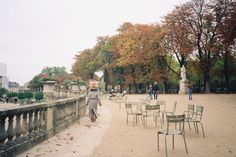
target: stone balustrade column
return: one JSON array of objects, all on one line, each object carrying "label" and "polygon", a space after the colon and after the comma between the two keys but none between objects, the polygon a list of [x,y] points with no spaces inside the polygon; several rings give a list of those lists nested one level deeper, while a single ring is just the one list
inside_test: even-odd
[{"label": "stone balustrade column", "polygon": [[7,137],[7,133],[5,127],[5,121],[6,123],[5,119],[6,121],[6,116],[2,116],[0,119],[0,144],[3,144]]},{"label": "stone balustrade column", "polygon": [[32,133],[33,129],[34,129],[33,118],[33,111],[30,111],[29,114],[29,121],[28,125],[29,127],[29,131],[27,132]]},{"label": "stone balustrade column", "polygon": [[40,131],[42,129],[40,128],[44,125],[42,125],[43,121],[42,123],[42,118],[43,116],[42,115],[43,109],[40,109],[39,112],[39,123],[38,127]]},{"label": "stone balustrade column", "polygon": [[34,115],[34,131],[38,130],[39,128],[39,123],[38,114],[38,110],[35,110]]},{"label": "stone balustrade column", "polygon": [[12,141],[13,137],[14,139],[14,134],[13,121],[14,115],[9,115],[8,118],[9,119],[8,122],[8,126],[7,133],[8,141]]},{"label": "stone balustrade column", "polygon": [[29,128],[27,124],[27,112],[24,112],[23,115],[22,129],[22,133],[25,137],[27,133]]},{"label": "stone balustrade column", "polygon": [[16,122],[15,131],[16,139],[19,139],[22,133],[21,122],[21,113],[18,113],[16,116]]}]

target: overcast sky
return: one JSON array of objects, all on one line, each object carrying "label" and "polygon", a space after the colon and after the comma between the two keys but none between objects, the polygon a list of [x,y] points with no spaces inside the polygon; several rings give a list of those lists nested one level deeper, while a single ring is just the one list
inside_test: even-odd
[{"label": "overcast sky", "polygon": [[140,23],[144,24],[160,22],[162,17],[172,10],[175,5],[182,4],[188,0],[0,0],[0,62],[7,64],[7,74],[10,81],[16,81],[22,85],[33,78],[35,75],[40,73],[44,66],[65,66],[69,73],[74,62],[74,57],[78,52],[87,48],[91,48],[95,45],[97,36],[102,36],[116,34],[116,29],[125,22]]}]

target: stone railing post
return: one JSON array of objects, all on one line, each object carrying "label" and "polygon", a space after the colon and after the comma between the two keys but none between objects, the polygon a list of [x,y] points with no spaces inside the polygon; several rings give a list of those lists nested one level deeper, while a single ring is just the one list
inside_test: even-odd
[{"label": "stone railing post", "polygon": [[48,131],[48,135],[49,137],[53,136],[53,132],[50,130],[53,130],[53,126],[54,116],[53,106],[52,108],[51,106],[47,108],[46,115],[46,130]]},{"label": "stone railing post", "polygon": [[9,115],[8,118],[9,118],[8,122],[8,126],[7,133],[8,141],[12,141],[12,140],[14,137],[14,132],[13,123],[13,119],[14,115]]},{"label": "stone railing post", "polygon": [[35,110],[34,115],[34,131],[37,131],[39,128],[39,121],[38,114],[38,110]]},{"label": "stone railing post", "polygon": [[22,129],[22,133],[25,137],[28,131],[27,118],[27,112],[24,112],[23,115]]},{"label": "stone railing post", "polygon": [[19,139],[22,133],[21,122],[21,113],[17,113],[19,114],[16,114],[16,122],[15,131],[16,139]]},{"label": "stone railing post", "polygon": [[5,126],[5,121],[6,123],[5,119],[6,121],[6,116],[2,116],[0,119],[0,144],[4,143],[5,139],[6,141],[7,135],[6,129]]},{"label": "stone railing post", "polygon": [[33,111],[31,111],[29,112],[29,116],[28,129],[29,129],[28,132],[31,133],[32,132],[34,128],[33,119]]}]

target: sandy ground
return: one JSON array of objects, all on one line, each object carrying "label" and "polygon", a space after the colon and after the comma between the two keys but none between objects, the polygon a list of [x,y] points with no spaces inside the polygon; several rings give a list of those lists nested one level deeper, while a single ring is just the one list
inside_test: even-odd
[{"label": "sandy ground", "polygon": [[[150,157],[165,156],[164,136],[160,136],[160,151],[157,151],[157,130],[161,128],[159,124],[156,128],[151,118],[148,122],[148,127],[143,127],[140,122],[134,126],[131,117],[127,126],[126,121],[126,112],[123,104],[119,110],[119,105],[110,100],[104,99],[103,104],[99,111],[100,115],[96,123],[91,123],[87,117],[82,118],[79,124],[76,124],[48,140],[28,151],[18,156],[20,157],[51,156],[55,156],[98,157]],[[159,95],[158,100],[165,100],[167,104],[167,111],[171,111],[175,100],[178,102],[176,113],[181,113],[187,109],[187,105],[190,104],[203,105],[204,107],[203,123],[206,137],[204,139],[200,129],[200,135],[196,133],[192,127],[191,131],[186,124],[186,138],[189,154],[186,154],[182,137],[177,135],[175,138],[175,150],[171,149],[172,142],[171,137],[167,137],[168,143],[168,156],[183,157],[187,156],[192,157],[236,157],[236,103],[236,95],[219,95],[198,95],[194,94],[192,102],[188,100],[186,95]],[[145,98],[147,95],[128,95],[128,101],[139,101],[139,99]]]}]

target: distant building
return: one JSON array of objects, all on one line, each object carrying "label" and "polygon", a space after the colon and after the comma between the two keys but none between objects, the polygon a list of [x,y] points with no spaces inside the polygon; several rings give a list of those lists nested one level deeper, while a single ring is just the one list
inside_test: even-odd
[{"label": "distant building", "polygon": [[3,63],[0,63],[0,88],[4,88],[9,89],[8,84],[7,69],[7,65]]},{"label": "distant building", "polygon": [[18,88],[18,92],[23,91],[29,91],[31,89],[28,88],[29,82],[25,83],[23,86],[19,86]]},{"label": "distant building", "polygon": [[19,84],[17,82],[13,82],[9,81],[9,90],[8,88],[9,92],[18,92],[19,88]]}]

